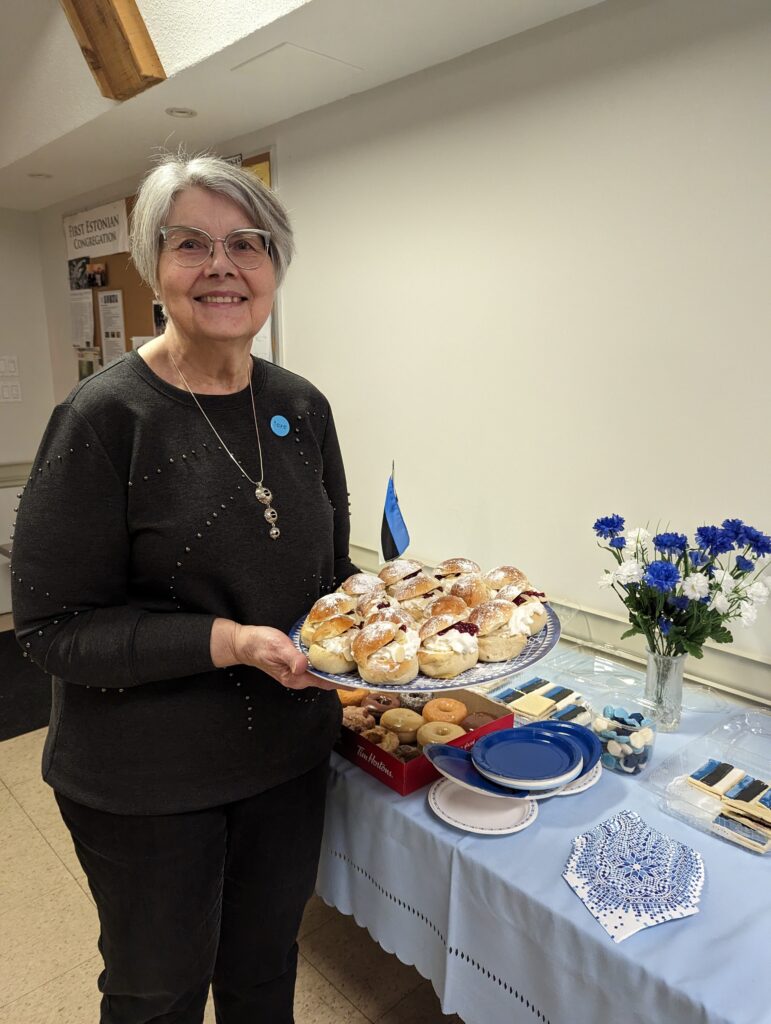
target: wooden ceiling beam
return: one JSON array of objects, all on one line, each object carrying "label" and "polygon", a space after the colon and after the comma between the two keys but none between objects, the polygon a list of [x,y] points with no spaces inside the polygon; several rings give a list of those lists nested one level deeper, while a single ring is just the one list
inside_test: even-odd
[{"label": "wooden ceiling beam", "polygon": [[59,0],[77,41],[103,95],[108,98],[124,101],[164,80],[166,76],[150,35],[135,0]]}]

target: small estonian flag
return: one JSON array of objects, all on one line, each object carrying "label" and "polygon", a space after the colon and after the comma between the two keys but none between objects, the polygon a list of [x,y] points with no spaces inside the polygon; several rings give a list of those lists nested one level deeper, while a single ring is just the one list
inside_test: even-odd
[{"label": "small estonian flag", "polygon": [[410,541],[409,534],[400,510],[399,504],[394,485],[394,466],[392,462],[392,472],[389,478],[386,494],[381,530],[381,547],[384,560],[389,561],[400,556],[408,548]]}]

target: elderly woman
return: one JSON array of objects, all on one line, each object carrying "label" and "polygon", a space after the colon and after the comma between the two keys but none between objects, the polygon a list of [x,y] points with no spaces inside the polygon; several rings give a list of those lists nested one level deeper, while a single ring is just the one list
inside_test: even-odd
[{"label": "elderly woman", "polygon": [[219,1024],[292,1022],[298,926],[315,879],[323,818],[327,761],[341,718],[339,699],[308,668],[285,632],[317,598],[356,570],[348,558],[349,521],[345,476],[331,411],[325,397],[302,377],[250,356],[252,339],[266,321],[292,254],[292,233],[283,207],[255,177],[215,157],[169,158],[149,173],[139,192],[132,219],[132,255],[139,272],[163,301],[169,322],[164,334],[84,380],[53,413],[20,504],[13,551],[14,619],[24,653],[54,677],[53,711],[42,763],[92,890],[100,917],[102,1024],[201,1023],[210,983]]}]

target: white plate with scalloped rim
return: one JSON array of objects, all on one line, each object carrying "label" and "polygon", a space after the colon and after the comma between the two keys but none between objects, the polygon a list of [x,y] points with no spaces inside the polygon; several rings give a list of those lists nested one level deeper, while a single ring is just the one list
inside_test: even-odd
[{"label": "white plate with scalloped rim", "polygon": [[[451,679],[434,678],[420,674],[409,684],[392,686],[385,684],[371,684],[364,682],[356,672],[345,674],[326,673],[309,665],[308,673],[331,682],[342,688],[361,688],[369,691],[410,692],[435,692],[458,689],[493,681],[499,678],[519,673],[540,661],[556,646],[560,636],[560,621],[548,603],[545,607],[547,618],[546,626],[536,635],[528,638],[526,645],[518,656],[505,662],[487,663],[481,662]],[[307,616],[303,616],[291,628],[288,635],[298,650],[307,656],[308,650],[300,639],[300,631]]]},{"label": "white plate with scalloped rim", "polygon": [[448,779],[443,778],[435,782],[429,789],[428,802],[431,809],[443,821],[463,831],[481,835],[505,835],[515,833],[529,827],[538,817],[538,804],[533,800],[504,800],[476,793],[457,785]]}]

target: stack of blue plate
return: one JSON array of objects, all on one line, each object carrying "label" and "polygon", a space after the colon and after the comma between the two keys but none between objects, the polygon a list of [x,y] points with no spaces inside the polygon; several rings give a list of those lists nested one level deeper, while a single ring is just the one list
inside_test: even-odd
[{"label": "stack of blue plate", "polygon": [[552,795],[568,784],[591,771],[600,759],[601,745],[592,732],[584,727],[570,723],[545,722],[498,731],[482,737],[469,752],[447,745],[430,745],[423,752],[440,773],[465,788],[491,796],[510,798],[525,798]]}]

